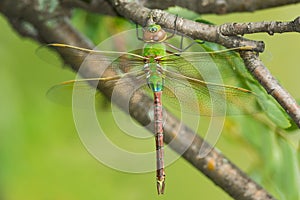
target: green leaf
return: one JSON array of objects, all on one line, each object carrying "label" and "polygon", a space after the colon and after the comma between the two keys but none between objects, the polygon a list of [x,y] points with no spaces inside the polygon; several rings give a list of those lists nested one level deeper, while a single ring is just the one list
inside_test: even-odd
[{"label": "green leaf", "polygon": [[253,84],[251,80],[246,81],[246,82],[249,87],[254,92],[260,97],[259,99],[259,103],[265,112],[265,113],[274,124],[278,127],[284,129],[291,127],[291,123],[290,122],[289,117],[286,113],[273,97],[267,94],[263,88],[259,85],[257,84]]},{"label": "green leaf", "polygon": [[173,6],[175,7],[170,7],[168,8],[168,12],[173,14],[177,14],[181,17],[183,17],[183,18],[192,20],[199,17],[199,14],[185,8],[184,8],[177,6]]},{"label": "green leaf", "polygon": [[[291,142],[290,139],[282,137],[285,136],[273,131],[279,131],[279,129],[274,129],[274,126],[269,126],[264,122],[263,115],[254,115],[256,116],[238,117],[229,118],[230,123],[234,125],[234,129],[230,129],[230,135],[233,135],[233,131],[238,131],[240,135],[244,138],[247,144],[242,146],[252,146],[255,150],[260,160],[253,167],[249,175],[276,197],[282,200],[299,199],[300,177],[300,171],[299,167],[300,153]],[[281,133],[284,130],[280,130]],[[240,142],[244,140],[239,140]]]},{"label": "green leaf", "polygon": [[276,182],[279,190],[281,191],[284,198],[288,200],[293,199],[300,199],[300,195],[299,191],[300,185],[300,175],[299,166],[296,149],[291,146],[286,140],[281,137],[278,137],[277,139],[280,150],[281,148],[281,153],[280,162],[277,166],[276,172],[274,175],[274,179]]},{"label": "green leaf", "polygon": [[215,24],[211,22],[200,17],[198,17],[195,21],[199,23],[210,24],[208,25],[213,25]]}]

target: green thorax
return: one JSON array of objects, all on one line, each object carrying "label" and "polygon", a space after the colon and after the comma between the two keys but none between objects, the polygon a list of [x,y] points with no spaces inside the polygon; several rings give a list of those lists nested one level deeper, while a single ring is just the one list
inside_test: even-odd
[{"label": "green thorax", "polygon": [[147,82],[149,86],[152,90],[154,92],[162,91],[164,86],[164,80],[165,76],[164,72],[165,66],[161,65],[161,57],[166,55],[166,49],[164,44],[162,43],[145,43],[143,51],[143,56],[147,58],[146,62],[147,68],[146,72],[147,74]]},{"label": "green thorax", "polygon": [[149,58],[158,58],[166,55],[166,48],[164,44],[162,43],[145,43],[143,50],[143,56]]}]

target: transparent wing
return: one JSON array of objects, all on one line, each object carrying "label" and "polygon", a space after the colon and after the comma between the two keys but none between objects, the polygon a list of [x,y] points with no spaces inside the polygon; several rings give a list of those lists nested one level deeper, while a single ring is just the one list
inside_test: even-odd
[{"label": "transparent wing", "polygon": [[[192,78],[209,82],[219,82],[218,78],[221,79],[228,84],[234,84],[234,78],[242,75],[246,75],[247,73],[240,58],[236,52],[239,48],[229,49],[219,51],[209,52],[191,52],[173,53],[168,55],[161,58],[163,65],[167,66],[168,70],[176,72]],[[239,69],[239,73],[237,73],[237,69]],[[198,43],[194,45],[199,46]],[[241,69],[243,71],[241,74]]]},{"label": "transparent wing", "polygon": [[[228,65],[231,61],[233,50],[229,50],[222,52],[199,52],[195,53],[191,52],[183,53],[179,56],[174,54],[169,55],[161,59],[161,64],[167,66],[166,75],[166,86],[163,93],[164,102],[179,110],[182,106],[184,112],[194,113],[208,116],[231,115],[254,113],[259,111],[256,104],[257,95],[247,90],[240,88],[231,86],[223,85],[216,80],[216,73],[223,65],[225,70],[229,69],[227,74],[234,73]],[[138,90],[147,90],[149,95],[152,97],[151,90],[145,87],[146,81],[142,68],[144,57],[133,53],[100,51],[84,49],[66,45],[53,45],[53,47],[65,52],[70,59],[87,60],[90,62],[109,62],[110,67],[117,75],[108,77],[84,79],[65,82],[50,89],[48,93],[51,99],[59,97],[63,99],[72,89],[76,82],[76,89],[82,90],[83,95],[89,89],[89,85],[83,82],[88,81],[91,85],[95,86],[99,84],[103,87],[113,87],[117,86],[122,91],[128,93]],[[220,72],[222,78],[224,70]],[[212,83],[208,81],[214,81],[217,83]]]},{"label": "transparent wing", "polygon": [[47,92],[47,97],[54,102],[60,104],[69,106],[72,105],[72,96],[75,89],[78,96],[83,96],[93,98],[96,96],[101,96],[96,88],[100,88],[104,91],[110,91],[117,90],[120,92],[124,92],[128,94],[132,94],[135,90],[142,90],[146,87],[146,83],[145,72],[141,71],[135,71],[121,74],[109,77],[91,78],[71,80],[60,83],[50,88]]},{"label": "transparent wing", "polygon": [[[183,75],[168,71],[166,74],[165,87],[163,91],[163,102],[164,106],[169,106],[183,112],[206,116],[243,115],[256,113],[261,111],[257,103],[258,96],[254,93],[245,89],[237,87],[206,82],[192,78],[183,76]],[[138,74],[133,74],[127,73],[126,75],[122,76],[107,78],[98,78],[75,80],[64,82],[53,87],[48,91],[47,96],[57,102],[64,102],[72,96],[74,86],[78,92],[83,96],[90,96],[94,98],[95,92],[91,85],[96,88],[99,84],[102,88],[110,88],[119,92],[125,93],[131,96],[134,92],[139,91],[146,92],[152,98],[153,95],[151,89],[147,87],[145,75],[143,71]],[[116,98],[118,101],[118,95],[111,98]]]},{"label": "transparent wing", "polygon": [[60,58],[44,58],[42,57],[47,57],[42,54],[49,54],[45,53],[49,47],[55,49],[63,55],[64,60],[71,61],[77,63],[81,66],[81,63],[87,62],[92,65],[95,64],[101,64],[108,67],[111,70],[117,73],[125,73],[130,71],[134,71],[138,70],[143,67],[143,65],[145,58],[141,55],[142,49],[137,49],[132,52],[103,51],[95,49],[94,50],[82,48],[70,45],[54,43],[55,44],[49,44],[41,47],[37,50],[37,54],[41,57],[51,63],[59,63],[59,61],[52,61]]},{"label": "transparent wing", "polygon": [[207,116],[241,115],[250,114],[256,113],[261,111],[257,103],[258,96],[254,93],[248,90],[241,88],[237,87],[206,82],[196,79],[188,77],[169,71],[167,74],[166,82],[166,86],[163,92],[163,102],[178,110],[182,109],[185,112]]}]

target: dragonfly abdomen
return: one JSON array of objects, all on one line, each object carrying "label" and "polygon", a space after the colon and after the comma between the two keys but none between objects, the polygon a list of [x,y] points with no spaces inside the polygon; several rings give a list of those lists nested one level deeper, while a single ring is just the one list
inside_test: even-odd
[{"label": "dragonfly abdomen", "polygon": [[162,103],[161,99],[162,91],[158,91],[160,92],[154,92],[154,125],[156,144],[156,155],[157,179],[157,188],[158,194],[162,194],[164,193],[165,183],[164,160],[164,149],[163,136],[164,138],[163,131],[163,114]]}]

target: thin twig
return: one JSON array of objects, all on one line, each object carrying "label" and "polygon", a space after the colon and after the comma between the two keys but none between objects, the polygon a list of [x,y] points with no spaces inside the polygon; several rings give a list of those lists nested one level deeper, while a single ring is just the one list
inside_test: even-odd
[{"label": "thin twig", "polygon": [[287,22],[278,22],[274,21],[266,22],[259,22],[239,23],[227,23],[220,26],[220,31],[223,35],[230,36],[240,35],[256,33],[263,32],[265,32],[271,35],[275,33],[294,32],[300,32],[300,17],[297,17],[295,20]]},{"label": "thin twig", "polygon": [[241,52],[240,54],[244,61],[247,68],[251,73],[260,83],[265,89],[268,93],[272,95],[291,117],[297,125],[299,128],[300,126],[300,107],[293,97],[284,89],[272,75],[268,69],[267,69],[259,58],[257,54],[247,51],[249,52]]}]

